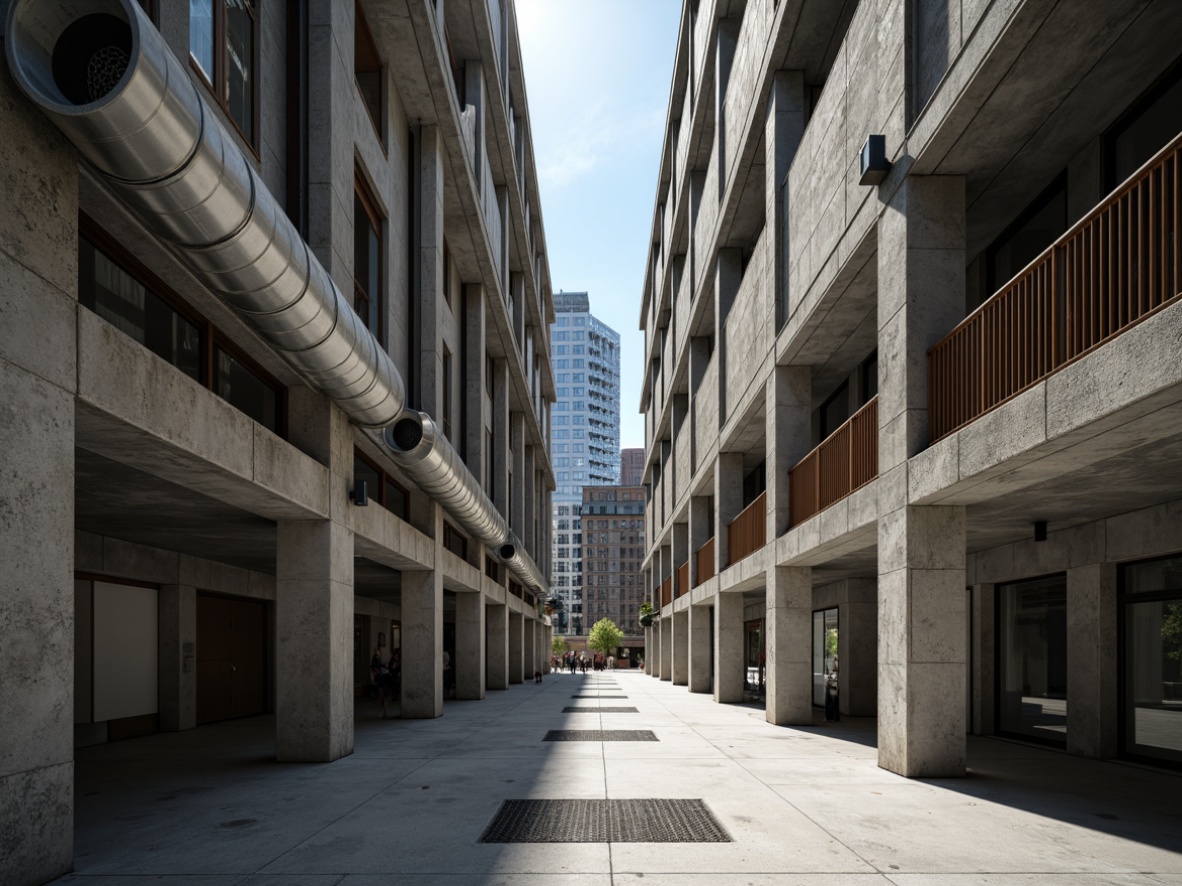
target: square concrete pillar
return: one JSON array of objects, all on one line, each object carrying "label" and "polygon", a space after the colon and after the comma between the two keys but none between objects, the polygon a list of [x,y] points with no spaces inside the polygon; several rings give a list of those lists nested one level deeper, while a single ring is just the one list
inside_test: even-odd
[{"label": "square concrete pillar", "polygon": [[551,665],[551,659],[554,655],[553,650],[553,625],[543,625],[542,636],[543,665],[542,669],[544,674],[550,674],[552,670]]},{"label": "square concrete pillar", "polygon": [[672,614],[665,614],[659,622],[661,631],[660,662],[659,678],[663,681],[672,681],[673,672],[672,665],[673,643],[673,618]]},{"label": "square concrete pillar", "polygon": [[765,390],[766,469],[767,494],[766,498],[768,542],[785,533],[789,527],[789,471],[811,450],[811,368],[807,366],[774,366]]},{"label": "square concrete pillar", "polygon": [[486,685],[489,690],[506,690],[509,682],[509,613],[508,606],[504,604],[487,604],[486,609]]},{"label": "square concrete pillar", "polygon": [[766,673],[766,720],[777,725],[811,725],[813,720],[811,643],[812,603],[812,569],[808,567],[776,567],[768,572],[765,625]]},{"label": "square concrete pillar", "polygon": [[715,527],[715,574],[721,574],[729,564],[728,525],[743,509],[743,454],[734,452],[719,453],[715,470],[715,493],[714,498],[716,510],[714,523]]},{"label": "square concrete pillar", "polygon": [[645,629],[645,661],[644,672],[650,676],[657,676],[658,672],[659,650],[659,622],[655,622],[652,626]]},{"label": "square concrete pillar", "polygon": [[689,649],[688,645],[689,627],[689,618],[687,610],[673,613],[671,629],[672,639],[671,661],[672,669],[671,677],[673,685],[688,685],[689,665]]},{"label": "square concrete pillar", "polygon": [[[401,632],[402,644],[401,717],[408,719],[438,718],[443,712],[443,593],[442,570],[402,571],[401,607],[402,625]],[[437,563],[440,544],[436,541]]]},{"label": "square concrete pillar", "polygon": [[1099,758],[1115,757],[1118,746],[1118,693],[1117,570],[1115,564],[1097,564],[1067,570],[1067,749],[1070,753]]},{"label": "square concrete pillar", "polygon": [[[706,429],[714,427],[711,423],[717,412],[717,398],[712,398],[709,392],[701,392],[701,385],[713,354],[713,342],[709,336],[698,336],[690,338],[689,351],[689,371],[690,379],[689,418],[690,430],[689,437],[691,476],[695,474],[706,453],[698,451],[697,440],[700,428]],[[692,285],[695,281],[691,281],[691,299],[692,297]]]},{"label": "square concrete pillar", "polygon": [[[334,521],[297,521],[277,523],[276,574],[276,749],[279,762],[329,762],[353,752],[353,679],[354,559],[352,530]],[[405,602],[403,609],[403,637],[407,635]],[[407,650],[404,640],[403,655],[405,663]]]},{"label": "square concrete pillar", "polygon": [[695,496],[690,498],[689,507],[688,536],[689,562],[689,582],[691,590],[702,582],[699,574],[697,553],[709,540],[713,534],[712,498],[706,496]]},{"label": "square concrete pillar", "polygon": [[768,233],[774,235],[774,252],[771,293],[775,301],[775,310],[771,312],[778,331],[786,320],[791,306],[787,275],[790,235],[787,223],[786,207],[789,201],[786,177],[805,130],[807,119],[807,103],[803,71],[777,71],[773,76],[765,117],[765,188],[766,200],[765,217],[768,222]]},{"label": "square concrete pillar", "polygon": [[486,642],[485,607],[483,595],[479,593],[466,592],[456,594],[455,634],[455,659],[452,664],[455,671],[457,699],[477,700],[485,698],[486,674]]},{"label": "square concrete pillar", "polygon": [[523,623],[524,619],[521,613],[510,611],[508,622],[508,683],[513,684],[519,684],[523,682],[524,653],[523,646],[524,634]]},{"label": "square concrete pillar", "polygon": [[[745,355],[728,355],[726,343],[726,321],[740,288],[743,276],[742,250],[733,247],[718,249],[715,270],[715,357],[717,361],[718,397],[718,429],[722,429],[730,416],[730,410],[735,404],[728,403],[726,385],[728,361],[745,359]],[[698,391],[699,397],[708,392]],[[708,194],[704,199],[711,199]]]},{"label": "square concrete pillar", "polygon": [[160,587],[158,597],[158,683],[159,722],[161,731],[169,732],[190,729],[196,725],[196,587],[185,585],[167,584]]},{"label": "square concrete pillar", "polygon": [[983,583],[972,586],[972,616],[973,634],[971,638],[972,690],[973,707],[971,713],[971,732],[976,735],[989,735],[995,733],[996,705],[995,660],[995,623],[996,585],[989,583]]},{"label": "square concrete pillar", "polygon": [[909,777],[943,777],[964,775],[966,743],[966,672],[965,513],[962,507],[902,507],[880,517],[878,526],[879,742],[879,766]]},{"label": "square concrete pillar", "polygon": [[738,593],[719,593],[715,598],[714,666],[715,670],[713,682],[714,700],[719,703],[742,702],[745,673],[743,607],[743,595]]},{"label": "square concrete pillar", "polygon": [[687,611],[688,625],[687,640],[688,662],[688,688],[690,692],[706,693],[712,691],[712,663],[711,658],[713,639],[711,629],[712,608],[708,606],[691,606]]},{"label": "square concrete pillar", "polygon": [[847,599],[839,605],[839,697],[840,711],[843,715],[858,716],[877,716],[878,651],[877,583],[870,579],[850,579],[846,581]]},{"label": "square concrete pillar", "polygon": [[486,451],[488,440],[486,428],[491,429],[491,422],[486,420],[486,392],[488,387],[486,379],[486,304],[484,287],[479,284],[466,284],[462,287],[464,335],[460,343],[465,352],[461,365],[464,373],[464,389],[459,399],[463,418],[461,426],[463,430],[463,454],[465,463],[473,475],[481,481],[486,492],[496,504],[499,488],[505,484],[506,479],[496,475],[497,464],[492,465],[494,476],[487,476],[489,463]]},{"label": "square concrete pillar", "polygon": [[536,621],[527,615],[523,615],[523,680],[531,683],[537,668]]},{"label": "square concrete pillar", "polygon": [[[418,181],[420,193],[419,241],[417,253],[419,264],[419,287],[417,302],[419,327],[417,387],[419,399],[417,405],[436,419],[441,418],[444,399],[442,382],[443,334],[447,309],[443,293],[445,269],[443,259],[445,145],[439,127],[432,125],[419,126],[420,138]],[[409,398],[411,403],[415,403],[413,390]]]}]

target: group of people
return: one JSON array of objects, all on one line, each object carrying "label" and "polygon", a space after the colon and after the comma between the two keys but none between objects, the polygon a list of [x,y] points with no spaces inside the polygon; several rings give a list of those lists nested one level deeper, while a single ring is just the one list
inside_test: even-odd
[{"label": "group of people", "polygon": [[380,717],[385,718],[388,712],[388,703],[395,693],[400,692],[401,668],[401,651],[399,647],[392,651],[388,662],[383,663],[380,648],[375,648],[371,659],[370,670],[371,681],[377,688],[381,704],[381,710]]},{"label": "group of people", "polygon": [[568,670],[573,674],[577,672],[586,673],[590,670],[599,671],[615,669],[616,660],[614,656],[605,656],[603,652],[596,653],[593,657],[588,655],[586,651],[567,651],[562,655],[561,660],[556,656],[552,658],[551,664],[552,670]]}]

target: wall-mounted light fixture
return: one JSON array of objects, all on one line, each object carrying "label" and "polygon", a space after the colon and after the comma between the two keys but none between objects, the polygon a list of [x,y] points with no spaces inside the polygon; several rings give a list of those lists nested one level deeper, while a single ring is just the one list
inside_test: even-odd
[{"label": "wall-mounted light fixture", "polygon": [[885,135],[870,135],[860,151],[860,185],[878,185],[884,180],[891,167],[890,161],[886,158],[885,143]]},{"label": "wall-mounted light fixture", "polygon": [[355,483],[354,487],[350,495],[352,501],[355,506],[364,507],[368,505],[368,489],[367,487],[368,481],[362,480]]},{"label": "wall-mounted light fixture", "polygon": [[1041,520],[1034,522],[1034,537],[1036,542],[1042,542],[1047,540],[1047,521]]}]

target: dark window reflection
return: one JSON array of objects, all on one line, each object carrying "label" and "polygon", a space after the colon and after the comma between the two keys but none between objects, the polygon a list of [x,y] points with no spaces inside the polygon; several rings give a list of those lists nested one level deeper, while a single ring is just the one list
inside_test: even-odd
[{"label": "dark window reflection", "polygon": [[232,356],[218,347],[215,354],[215,392],[237,408],[267,428],[278,433],[278,395],[276,391]]},{"label": "dark window reflection", "polygon": [[1125,595],[1123,649],[1125,680],[1123,688],[1125,720],[1125,750],[1137,755],[1182,762],[1182,556],[1125,566],[1122,585]]},{"label": "dark window reflection", "polygon": [[1066,578],[1061,575],[1045,579],[999,586],[999,642],[998,679],[999,731],[1061,744],[1066,742],[1068,700],[1067,693]]}]

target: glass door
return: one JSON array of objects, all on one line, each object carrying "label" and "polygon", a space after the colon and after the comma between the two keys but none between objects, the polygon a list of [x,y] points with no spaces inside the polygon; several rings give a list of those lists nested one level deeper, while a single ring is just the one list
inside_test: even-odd
[{"label": "glass door", "polygon": [[835,608],[813,611],[813,640],[812,644],[813,664],[813,706],[823,707],[825,703],[825,677],[838,666],[838,652],[839,610]]},{"label": "glass door", "polygon": [[1123,677],[1121,682],[1122,742],[1124,752],[1128,755],[1182,764],[1182,556],[1124,566],[1121,575],[1121,604],[1123,627],[1120,636]]},{"label": "glass door", "polygon": [[1059,745],[1066,744],[1068,699],[1067,694],[1067,652],[1066,575],[1060,574],[1047,578],[998,586],[998,645],[997,668],[998,731]]},{"label": "glass door", "polygon": [[765,680],[764,619],[758,619],[745,622],[745,664],[744,701],[758,701],[764,699]]}]

